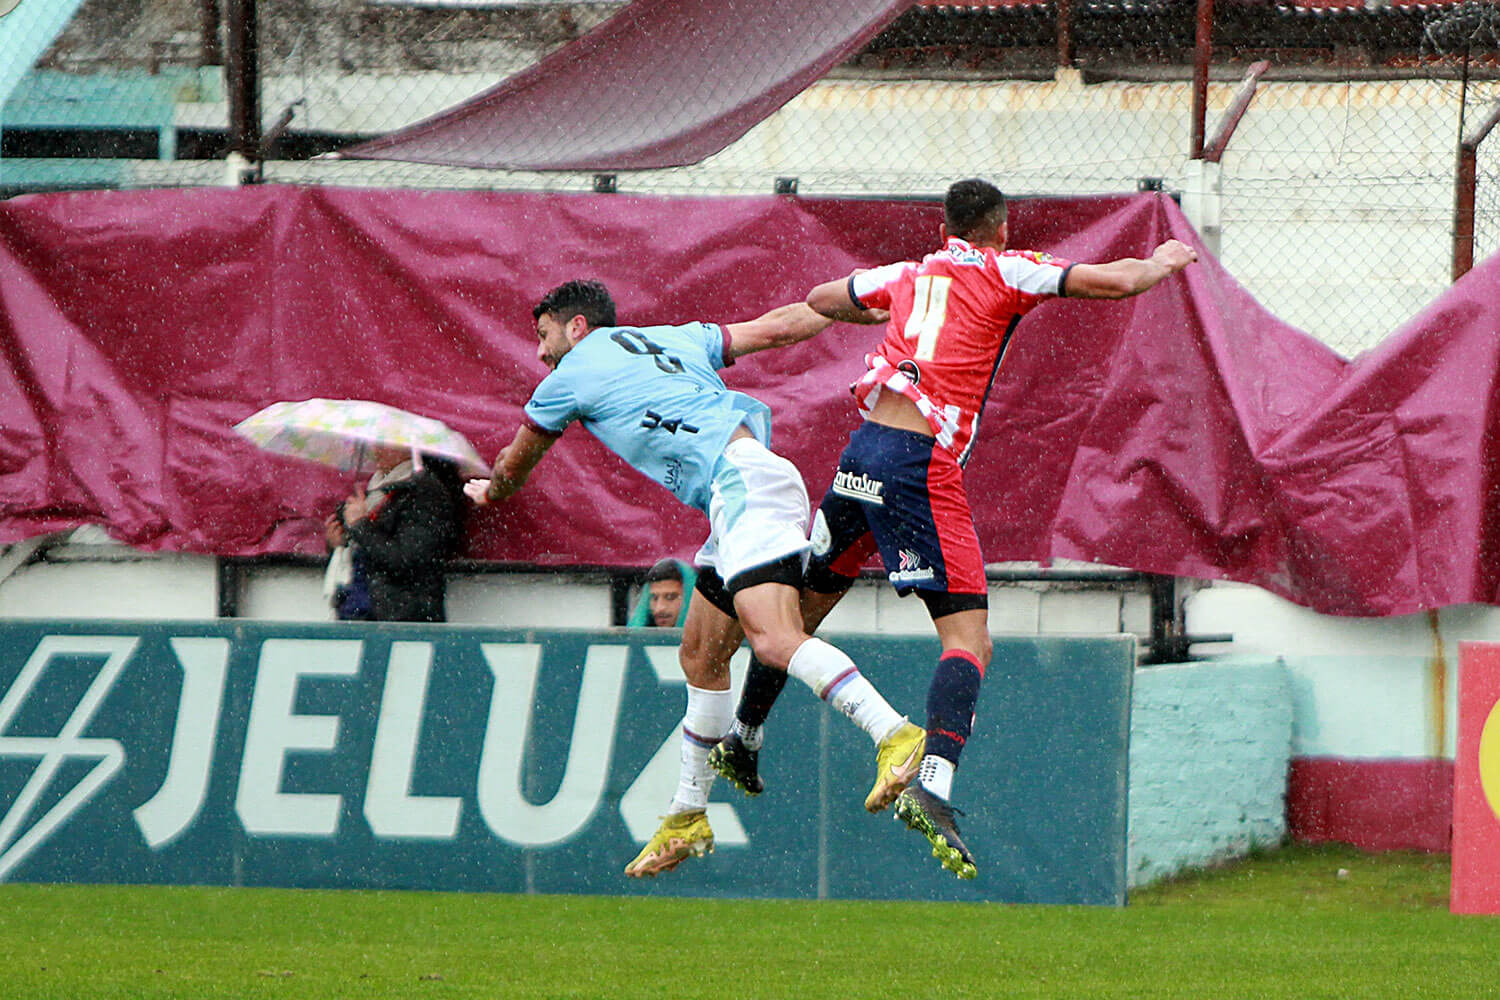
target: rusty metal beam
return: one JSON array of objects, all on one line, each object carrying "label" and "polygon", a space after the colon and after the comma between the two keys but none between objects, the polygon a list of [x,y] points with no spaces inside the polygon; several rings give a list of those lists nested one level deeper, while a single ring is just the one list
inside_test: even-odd
[{"label": "rusty metal beam", "polygon": [[1473,264],[1476,188],[1477,178],[1477,151],[1461,145],[1458,154],[1455,184],[1455,200],[1453,234],[1452,280],[1456,281],[1470,270]]},{"label": "rusty metal beam", "polygon": [[1203,155],[1209,71],[1212,60],[1212,37],[1214,13],[1214,0],[1198,0],[1196,18],[1196,37],[1193,73],[1190,148],[1189,159],[1201,159]]},{"label": "rusty metal beam", "polygon": [[1500,101],[1497,101],[1487,119],[1472,132],[1461,138],[1457,154],[1453,232],[1452,280],[1457,281],[1473,267],[1475,224],[1476,220],[1477,152],[1479,146],[1500,121]]},{"label": "rusty metal beam", "polygon": [[221,21],[219,0],[199,0],[200,20],[200,66],[220,66],[223,61],[223,51],[220,39]]},{"label": "rusty metal beam", "polygon": [[1058,66],[1071,67],[1075,61],[1075,47],[1072,22],[1073,0],[1055,0],[1057,52]]},{"label": "rusty metal beam", "polygon": [[1497,101],[1491,111],[1490,115],[1472,132],[1462,140],[1462,145],[1476,151],[1480,145],[1494,128],[1500,124],[1500,101]]},{"label": "rusty metal beam", "polygon": [[1210,162],[1220,162],[1233,134],[1253,99],[1260,79],[1268,69],[1270,64],[1266,59],[1255,63],[1250,66],[1230,106],[1226,111],[1213,138],[1203,150],[1202,158]]}]

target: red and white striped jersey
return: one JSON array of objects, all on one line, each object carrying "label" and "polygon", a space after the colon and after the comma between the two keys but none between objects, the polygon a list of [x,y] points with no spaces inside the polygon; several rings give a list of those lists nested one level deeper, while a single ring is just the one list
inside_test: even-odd
[{"label": "red and white striped jersey", "polygon": [[1039,252],[974,247],[960,238],[949,237],[944,248],[921,260],[895,263],[851,275],[848,288],[851,299],[860,307],[888,309],[891,315],[884,340],[866,359],[869,371],[851,387],[863,412],[873,407],[881,389],[889,389],[910,398],[928,421],[940,445],[966,462],[977,431],[979,416],[1018,320],[1038,304],[1062,294],[1071,262]]}]

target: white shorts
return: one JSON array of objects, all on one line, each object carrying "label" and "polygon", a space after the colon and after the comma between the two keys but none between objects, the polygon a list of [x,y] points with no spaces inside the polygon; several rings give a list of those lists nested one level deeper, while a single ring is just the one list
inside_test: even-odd
[{"label": "white shorts", "polygon": [[799,554],[805,561],[810,548],[808,537],[810,502],[803,479],[794,465],[753,438],[744,437],[729,442],[714,470],[709,510],[710,534],[694,559],[697,565],[714,568],[730,591],[735,577],[742,573]]}]

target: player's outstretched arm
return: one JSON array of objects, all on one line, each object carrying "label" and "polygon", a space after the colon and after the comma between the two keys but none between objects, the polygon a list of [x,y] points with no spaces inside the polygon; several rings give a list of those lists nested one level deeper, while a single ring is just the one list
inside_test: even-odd
[{"label": "player's outstretched arm", "polygon": [[826,281],[814,287],[808,294],[806,302],[813,310],[834,321],[867,324],[888,322],[889,314],[886,310],[864,308],[854,303],[849,292],[849,278]]},{"label": "player's outstretched arm", "polygon": [[1149,259],[1123,258],[1103,264],[1076,264],[1068,271],[1063,291],[1067,297],[1117,299],[1136,295],[1149,289],[1197,260],[1197,253],[1193,248],[1175,239],[1169,239],[1154,250]]},{"label": "player's outstretched arm", "polygon": [[471,501],[478,505],[503,502],[519,489],[556,439],[524,424],[517,431],[511,443],[502,450],[495,460],[490,479],[470,479],[464,486],[464,491]]},{"label": "player's outstretched arm", "polygon": [[729,352],[734,358],[761,350],[787,346],[809,339],[826,329],[832,321],[816,312],[805,303],[794,303],[776,308],[754,320],[726,325],[729,336]]}]

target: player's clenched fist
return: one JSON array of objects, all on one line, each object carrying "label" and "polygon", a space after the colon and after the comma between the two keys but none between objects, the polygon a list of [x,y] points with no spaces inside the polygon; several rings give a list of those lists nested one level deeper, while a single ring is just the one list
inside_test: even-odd
[{"label": "player's clenched fist", "polygon": [[1197,261],[1198,255],[1195,249],[1176,239],[1169,239],[1157,247],[1152,255],[1152,259],[1174,273],[1184,268],[1189,264]]}]

